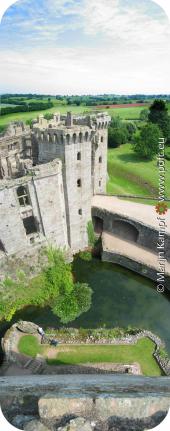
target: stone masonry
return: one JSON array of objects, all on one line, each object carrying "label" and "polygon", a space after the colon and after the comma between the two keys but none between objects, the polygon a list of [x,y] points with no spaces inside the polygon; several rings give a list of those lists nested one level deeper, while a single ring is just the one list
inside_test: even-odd
[{"label": "stone masonry", "polygon": [[104,113],[93,115],[74,117],[69,113],[65,116],[55,113],[52,120],[48,121],[41,115],[33,124],[32,129],[22,123],[11,123],[5,135],[0,137],[0,258],[27,250],[34,250],[35,246],[50,244],[76,252],[86,247],[88,243],[87,232],[87,224],[91,217],[91,199],[94,194],[104,193],[106,188],[107,170],[107,135],[110,117]]}]

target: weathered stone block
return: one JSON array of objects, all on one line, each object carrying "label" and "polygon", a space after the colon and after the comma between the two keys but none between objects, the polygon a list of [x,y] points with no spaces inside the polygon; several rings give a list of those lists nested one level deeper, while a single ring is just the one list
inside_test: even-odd
[{"label": "weathered stone block", "polygon": [[22,321],[21,321],[17,323],[17,329],[18,329],[23,332],[26,333],[31,333],[29,334],[37,333],[38,327],[37,325],[32,322]]},{"label": "weathered stone block", "polygon": [[71,420],[67,425],[63,427],[59,427],[58,430],[59,431],[93,431],[94,428],[89,421],[87,421],[83,418],[82,417],[78,417],[78,418]]},{"label": "weathered stone block", "polygon": [[41,418],[46,420],[53,419],[57,419],[65,415],[70,415],[68,414],[85,416],[91,415],[93,410],[93,399],[89,397],[77,398],[62,397],[62,398],[58,397],[54,394],[48,394],[41,398],[40,399],[38,404],[39,406],[39,413]]},{"label": "weathered stone block", "polygon": [[50,431],[50,429],[39,421],[38,420],[34,420],[30,422],[25,425],[24,430],[27,431]]}]

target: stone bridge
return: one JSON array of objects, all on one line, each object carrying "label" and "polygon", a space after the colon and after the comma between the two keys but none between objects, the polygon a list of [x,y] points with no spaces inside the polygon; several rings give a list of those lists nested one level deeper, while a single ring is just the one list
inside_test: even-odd
[{"label": "stone bridge", "polygon": [[[95,195],[92,201],[92,216],[95,232],[102,237],[102,260],[116,263],[120,265],[128,268],[155,281],[159,280],[158,284],[162,285],[164,274],[165,276],[165,285],[170,291],[170,209],[165,216],[159,216],[156,212],[153,206],[131,202],[110,196],[100,195]],[[162,272],[165,268],[165,274]]]}]

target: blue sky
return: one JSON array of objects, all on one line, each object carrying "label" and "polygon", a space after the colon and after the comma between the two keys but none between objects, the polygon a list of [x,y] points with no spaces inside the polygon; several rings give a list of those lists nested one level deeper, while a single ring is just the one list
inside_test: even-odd
[{"label": "blue sky", "polygon": [[0,92],[33,92],[57,94],[118,93],[170,93],[170,72],[169,68],[170,40],[170,24],[163,10],[151,0],[20,0],[7,9],[3,17],[0,28],[2,76]]}]

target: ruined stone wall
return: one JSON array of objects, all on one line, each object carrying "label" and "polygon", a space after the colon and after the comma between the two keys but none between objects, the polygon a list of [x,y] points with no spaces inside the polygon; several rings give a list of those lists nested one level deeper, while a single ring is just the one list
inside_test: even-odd
[{"label": "ruined stone wall", "polygon": [[[25,177],[8,182],[1,182],[0,199],[0,237],[1,253],[13,254],[44,242],[54,243],[57,247],[68,247],[65,207],[62,176],[62,165],[59,160],[55,160],[54,162],[35,168],[32,176]],[[18,190],[22,187],[24,191],[18,196]],[[25,204],[22,203],[25,198]],[[20,196],[25,193],[24,197]]]}]

